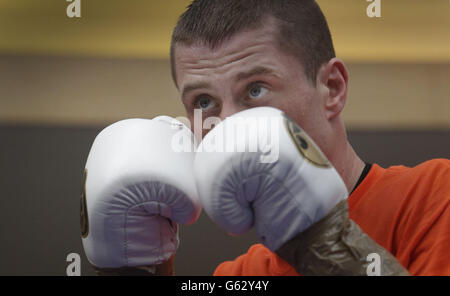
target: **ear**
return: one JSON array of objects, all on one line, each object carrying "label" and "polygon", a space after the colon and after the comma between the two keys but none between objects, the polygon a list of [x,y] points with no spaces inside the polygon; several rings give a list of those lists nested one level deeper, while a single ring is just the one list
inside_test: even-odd
[{"label": "ear", "polygon": [[347,96],[348,82],[348,73],[343,61],[337,58],[332,58],[327,64],[322,66],[319,72],[318,79],[319,79],[318,83],[323,90],[324,101],[324,105],[327,119],[331,119],[339,115],[342,111],[345,105],[346,100]]}]

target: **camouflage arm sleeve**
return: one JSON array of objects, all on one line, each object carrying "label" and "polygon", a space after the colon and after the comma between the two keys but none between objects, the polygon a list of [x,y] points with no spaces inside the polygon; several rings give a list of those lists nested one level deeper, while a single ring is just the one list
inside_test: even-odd
[{"label": "camouflage arm sleeve", "polygon": [[368,270],[372,261],[367,261],[367,256],[372,253],[378,254],[380,259],[380,275],[386,276],[403,275],[409,275],[408,271],[399,263],[393,255],[373,241],[367,234],[365,234],[357,224],[349,218],[347,200],[341,202],[325,217],[286,243],[275,252],[293,267],[299,274],[304,275],[368,275]]}]

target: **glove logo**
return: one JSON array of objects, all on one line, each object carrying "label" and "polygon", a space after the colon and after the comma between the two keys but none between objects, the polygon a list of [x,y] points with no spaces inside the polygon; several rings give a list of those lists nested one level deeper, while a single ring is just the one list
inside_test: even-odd
[{"label": "glove logo", "polygon": [[327,159],[314,142],[300,127],[285,114],[283,113],[284,118],[285,118],[284,122],[287,129],[298,150],[302,156],[313,164],[320,167],[331,167]]},{"label": "glove logo", "polygon": [[86,196],[86,185],[87,173],[87,169],[85,169],[83,179],[82,191],[81,195],[80,206],[80,216],[81,234],[82,238],[86,238],[88,236],[89,230],[89,225],[87,209]]}]

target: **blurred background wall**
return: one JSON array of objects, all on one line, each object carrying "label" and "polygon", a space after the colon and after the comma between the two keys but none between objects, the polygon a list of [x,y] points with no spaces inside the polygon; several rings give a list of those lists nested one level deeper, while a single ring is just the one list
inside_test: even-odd
[{"label": "blurred background wall", "polygon": [[[0,232],[2,239],[0,246],[0,275],[65,275],[67,254],[74,252],[82,255],[82,275],[94,274],[83,254],[79,232],[79,200],[82,172],[90,146],[97,133],[105,126],[120,119],[132,117],[150,118],[162,114],[177,116],[185,115],[171,78],[168,57],[171,32],[178,18],[190,1],[183,0],[81,1],[81,18],[68,18],[65,10],[70,3],[63,0],[0,0],[0,189]],[[349,95],[344,114],[350,139],[356,150],[365,161],[378,163],[383,166],[402,164],[412,166],[431,158],[450,158],[450,3],[445,0],[381,0],[381,18],[369,18],[365,12],[370,2],[359,0],[318,0],[330,24],[338,56],[346,62],[350,71]],[[244,252],[256,240],[253,233],[238,238],[227,236],[203,214],[198,224],[181,228],[181,245],[176,258],[176,273],[180,275],[210,275],[220,261],[230,260]]]}]

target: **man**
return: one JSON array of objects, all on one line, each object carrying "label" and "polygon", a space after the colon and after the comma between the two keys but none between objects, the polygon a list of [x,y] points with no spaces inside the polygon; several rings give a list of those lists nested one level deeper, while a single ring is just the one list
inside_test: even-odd
[{"label": "man", "polygon": [[[326,20],[317,4],[313,0],[281,1],[260,0],[250,1],[199,0],[193,2],[179,20],[172,37],[171,57],[173,77],[188,115],[193,125],[194,109],[202,109],[204,118],[214,116],[223,119],[245,109],[262,106],[275,107],[283,111],[310,135],[339,173],[351,195],[348,200],[350,217],[376,242],[396,257],[399,263],[413,275],[450,275],[450,256],[447,251],[450,246],[450,185],[450,162],[446,160],[433,160],[410,169],[401,166],[384,169],[375,164],[365,164],[358,156],[348,141],[341,116],[347,97],[348,74],[344,63],[336,57]],[[297,275],[293,267],[262,245],[255,245],[245,254],[232,261],[221,264],[216,270],[215,275]]]},{"label": "man", "polygon": [[[269,236],[260,236],[262,243],[252,246],[246,254],[218,266],[214,275],[319,275],[366,274],[367,256],[371,251],[382,257],[382,275],[450,275],[450,161],[441,159],[429,161],[412,168],[400,166],[384,169],[375,164],[364,163],[349,144],[341,116],[347,97],[348,74],[344,63],[335,56],[330,33],[324,16],[314,0],[195,0],[181,17],[173,33],[171,51],[173,77],[194,130],[194,109],[202,109],[202,119],[217,117],[223,120],[241,114],[280,114],[288,128],[284,129],[283,154],[274,166],[262,166],[241,162],[248,154],[229,162],[196,154],[191,150],[182,155],[170,149],[175,132],[171,127],[174,123],[184,138],[192,139],[189,129],[165,116],[149,120],[125,120],[108,127],[97,136],[87,160],[85,186],[82,201],[82,229],[83,245],[89,260],[100,274],[173,274],[174,255],[178,246],[177,223],[193,223],[199,217],[200,205],[196,195],[196,189],[208,214],[232,230],[242,229],[242,205],[253,218],[263,231],[270,229]],[[237,196],[235,189],[250,179],[245,174],[254,168],[264,170]],[[225,207],[211,206],[222,189],[227,190]],[[313,146],[320,165],[313,165],[306,151]],[[209,136],[217,133],[217,128],[202,131]],[[275,181],[280,172],[289,178]],[[225,215],[231,215],[234,221],[225,220]],[[287,129],[295,140],[287,139]],[[218,171],[222,178],[215,178]]]}]

